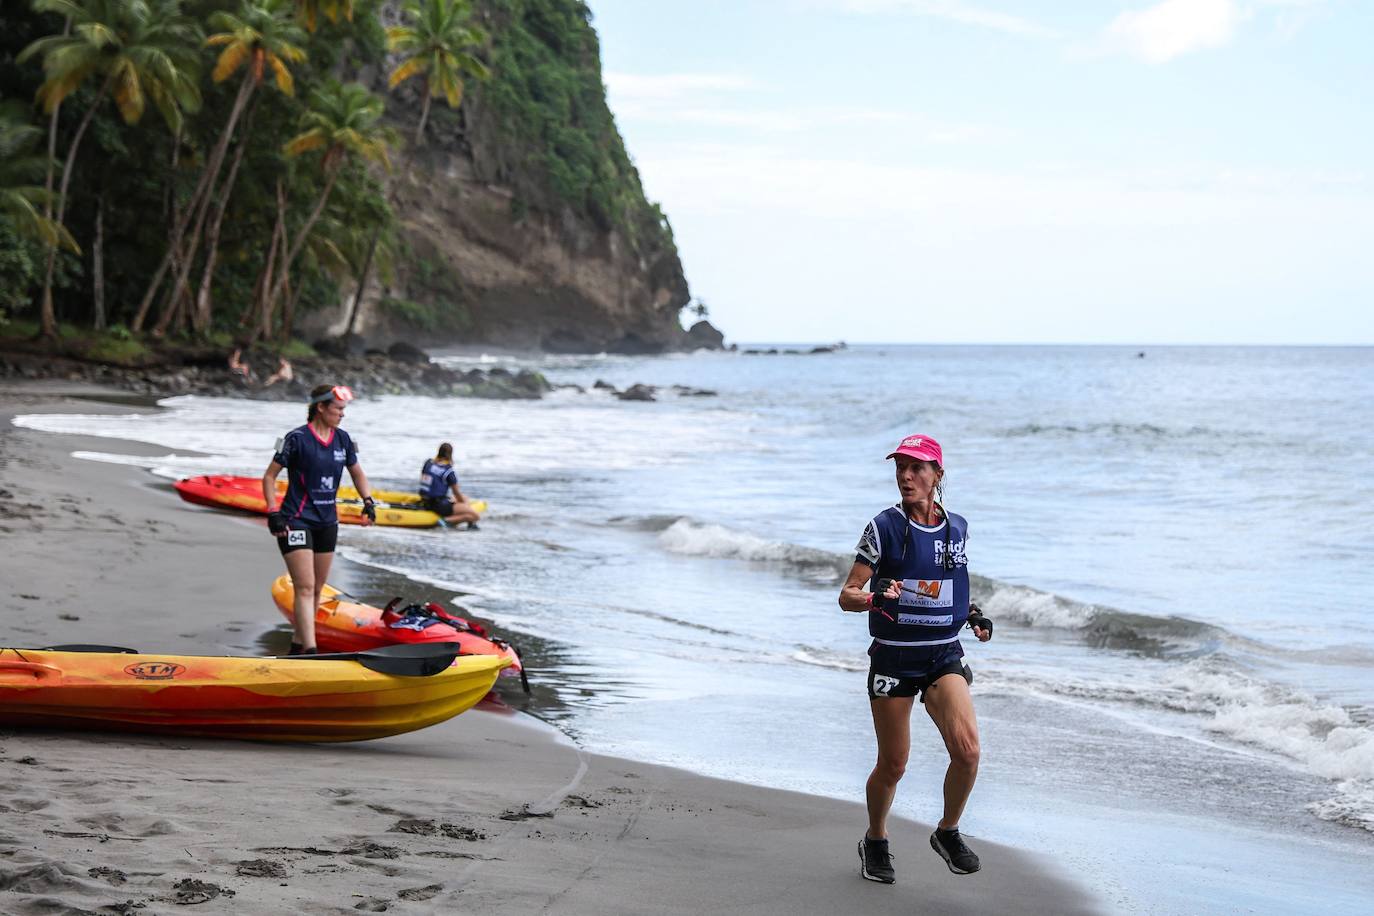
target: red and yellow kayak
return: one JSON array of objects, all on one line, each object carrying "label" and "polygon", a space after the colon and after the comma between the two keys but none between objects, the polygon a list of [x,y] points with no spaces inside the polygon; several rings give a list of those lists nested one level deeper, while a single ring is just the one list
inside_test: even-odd
[{"label": "red and yellow kayak", "polygon": [[120,651],[77,651],[0,648],[0,725],[141,732],[272,741],[331,742],[372,739],[412,731],[449,719],[472,707],[488,693],[508,659],[496,656],[460,656],[434,674],[420,677],[381,673],[354,659],[211,657],[143,654]]},{"label": "red and yellow kayak", "polygon": [[[520,658],[514,647],[504,641],[464,629],[465,620],[458,616],[456,626],[436,620],[401,619],[394,626],[383,620],[383,609],[353,601],[332,586],[325,585],[316,615],[316,639],[321,651],[337,652],[365,650],[386,645],[455,642],[459,644],[463,656],[476,655],[504,658],[509,665],[502,672],[502,676],[520,676],[523,670]],[[275,603],[288,620],[292,619],[294,595],[290,576],[283,575],[274,580],[271,591]]]},{"label": "red and yellow kayak", "polygon": [[[190,503],[220,508],[231,508],[266,516],[268,510],[262,494],[261,478],[221,475],[204,475],[177,481],[174,486],[181,498]],[[376,523],[381,526],[402,527],[432,527],[438,524],[440,518],[434,513],[418,507],[418,503],[401,506],[388,505],[381,494],[377,494]],[[347,495],[348,488],[341,488],[339,501],[336,505],[339,521],[346,524],[363,524],[362,502],[357,499],[355,490],[351,499]],[[285,492],[286,481],[278,481],[278,493]]]}]

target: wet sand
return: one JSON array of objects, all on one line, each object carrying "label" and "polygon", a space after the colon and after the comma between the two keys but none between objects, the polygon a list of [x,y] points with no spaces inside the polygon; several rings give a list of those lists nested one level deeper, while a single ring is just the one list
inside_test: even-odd
[{"label": "wet sand", "polygon": [[[928,846],[929,826],[896,819],[892,839],[899,884],[884,887],[859,878],[855,846],[867,820],[860,804],[704,778],[684,771],[586,753],[529,716],[476,710],[417,733],[348,745],[292,745],[4,729],[0,739],[0,913],[160,913],[200,904],[200,912],[269,913],[424,912],[563,913],[1086,913],[1106,909],[1042,857],[977,839],[983,873],[953,876]],[[17,430],[9,419],[29,412],[128,412],[131,408],[65,396],[100,391],[45,382],[0,389],[0,646],[36,647],[67,642],[111,643],[151,651],[233,655],[281,620],[266,591],[282,564],[261,522],[184,504],[167,484],[143,470],[71,458],[77,449],[157,456],[160,447]],[[855,774],[856,799],[865,774]]]}]

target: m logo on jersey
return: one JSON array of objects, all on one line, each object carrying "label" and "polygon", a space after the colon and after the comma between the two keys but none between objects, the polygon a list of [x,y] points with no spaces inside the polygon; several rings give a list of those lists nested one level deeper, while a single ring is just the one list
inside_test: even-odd
[{"label": "m logo on jersey", "polygon": [[320,476],[320,486],[324,489],[334,489],[335,485],[335,478],[332,476]]},{"label": "m logo on jersey", "polygon": [[945,608],[953,607],[954,584],[952,579],[936,580],[907,579],[903,583],[899,606],[904,607]]}]

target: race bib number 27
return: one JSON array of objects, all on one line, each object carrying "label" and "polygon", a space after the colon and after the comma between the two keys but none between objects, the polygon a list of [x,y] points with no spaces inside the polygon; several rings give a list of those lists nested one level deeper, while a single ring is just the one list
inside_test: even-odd
[{"label": "race bib number 27", "polygon": [[893,688],[900,683],[899,679],[886,676],[879,674],[874,674],[872,678],[872,693],[876,696],[887,696]]}]

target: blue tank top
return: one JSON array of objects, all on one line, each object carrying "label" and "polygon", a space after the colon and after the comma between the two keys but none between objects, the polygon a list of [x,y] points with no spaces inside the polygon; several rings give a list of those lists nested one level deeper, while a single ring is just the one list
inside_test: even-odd
[{"label": "blue tank top", "polygon": [[441,499],[446,496],[451,486],[457,485],[456,471],[451,465],[438,462],[432,458],[426,460],[420,475],[419,494],[422,498]]},{"label": "blue tank top", "polygon": [[291,431],[283,439],[272,459],[288,471],[288,487],[280,507],[291,525],[315,528],[337,525],[336,495],[344,470],[357,464],[356,448],[348,434],[341,429],[332,430],[328,439],[321,439],[307,423]]},{"label": "blue tank top", "polygon": [[870,653],[875,659],[882,655],[902,660],[900,667],[918,673],[925,661],[948,657],[953,649],[960,657],[959,634],[968,619],[969,583],[966,554],[967,522],[963,517],[949,512],[946,520],[933,528],[913,524],[900,506],[894,506],[877,515],[867,526],[856,548],[856,560],[874,568],[872,582],[884,577],[904,581],[899,599],[877,599],[869,615],[869,634],[875,638]]}]

